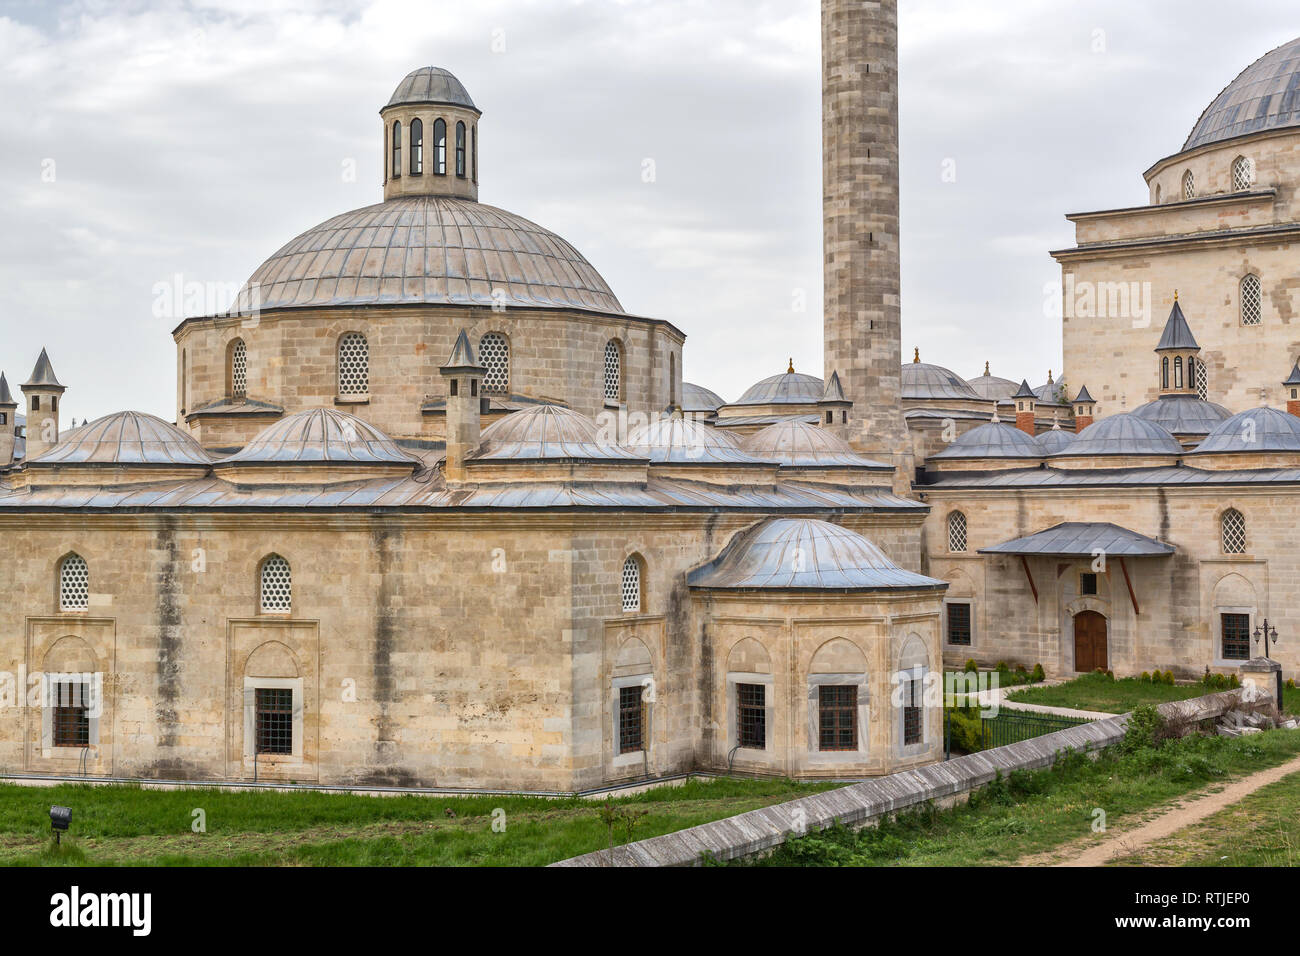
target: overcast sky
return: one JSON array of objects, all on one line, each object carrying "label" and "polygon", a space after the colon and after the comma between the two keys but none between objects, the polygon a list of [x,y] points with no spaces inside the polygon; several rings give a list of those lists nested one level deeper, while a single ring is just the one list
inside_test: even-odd
[{"label": "overcast sky", "polygon": [[[688,334],[684,375],[731,399],[793,357],[797,368],[821,374],[820,82],[818,0],[376,0],[222,0],[122,3],[0,1],[0,367],[21,383],[44,344],[67,391],[65,415],[81,419],[128,407],[174,417],[175,308],[158,289],[197,281],[218,295],[237,286],[288,239],[330,216],[381,200],[379,109],[407,71],[432,63],[462,79],[481,109],[481,199],[541,223],[571,241],[605,277],[629,312],[671,320]],[[903,351],[974,377],[989,359],[995,374],[1039,384],[1060,365],[1059,301],[1048,290],[1060,275],[1047,250],[1072,244],[1066,212],[1146,202],[1142,170],[1180,147],[1202,109],[1249,62],[1300,32],[1293,0],[1209,0],[1063,2],[1057,0],[901,0]],[[655,182],[642,181],[646,159],[654,160]]]}]

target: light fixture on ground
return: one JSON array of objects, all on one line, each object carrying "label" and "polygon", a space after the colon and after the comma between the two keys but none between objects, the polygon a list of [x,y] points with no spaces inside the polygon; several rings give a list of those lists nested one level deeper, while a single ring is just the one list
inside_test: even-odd
[{"label": "light fixture on ground", "polygon": [[51,806],[50,811],[50,816],[52,828],[56,838],[56,843],[61,843],[61,832],[69,829],[71,816],[71,809],[66,807],[56,806]]}]

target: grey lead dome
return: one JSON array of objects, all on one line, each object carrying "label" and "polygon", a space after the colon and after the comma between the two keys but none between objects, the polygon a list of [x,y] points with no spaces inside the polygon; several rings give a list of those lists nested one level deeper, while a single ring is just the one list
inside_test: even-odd
[{"label": "grey lead dome", "polygon": [[1300,126],[1300,37],[1274,49],[1249,66],[1220,93],[1200,117],[1183,147],[1184,151],[1239,136],[1270,129]]},{"label": "grey lead dome", "polygon": [[416,104],[430,104],[458,106],[480,112],[473,102],[464,86],[453,74],[442,68],[427,66],[411,72],[400,82],[385,108],[401,105]]}]

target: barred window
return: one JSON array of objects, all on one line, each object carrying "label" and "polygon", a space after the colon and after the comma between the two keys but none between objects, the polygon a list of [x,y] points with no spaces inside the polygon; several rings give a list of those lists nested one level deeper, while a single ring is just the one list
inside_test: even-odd
[{"label": "barred window", "polygon": [[456,151],[455,157],[456,167],[456,175],[461,178],[465,178],[466,174],[466,125],[462,122],[456,123],[456,141],[455,145]]},{"label": "barred window", "polygon": [[1189,170],[1184,173],[1182,182],[1183,188],[1183,198],[1186,200],[1194,199],[1196,195],[1196,188],[1194,174]]},{"label": "barred window", "polygon": [[76,554],[70,554],[63,559],[60,565],[60,608],[64,611],[84,611],[88,609],[89,588],[88,565],[84,558]]},{"label": "barred window", "polygon": [[1205,362],[1196,362],[1195,381],[1195,387],[1199,398],[1203,401],[1209,401],[1209,394],[1208,371]]},{"label": "barred window", "polygon": [[604,367],[604,397],[607,401],[616,402],[621,400],[621,350],[619,344],[612,340],[605,346]]},{"label": "barred window", "polygon": [[950,552],[962,553],[967,551],[967,520],[965,514],[959,511],[953,511],[948,518],[948,546]]},{"label": "barred window", "polygon": [[819,687],[819,750],[824,751],[851,751],[857,749],[857,685],[830,685]]},{"label": "barred window", "polygon": [[360,396],[367,395],[369,390],[368,369],[368,342],[365,336],[359,333],[347,333],[340,338],[338,348],[338,391],[341,396]]},{"label": "barred window", "polygon": [[437,119],[434,124],[433,130],[434,162],[434,172],[438,175],[446,175],[447,151],[447,125],[444,119]]},{"label": "barred window", "polygon": [[754,749],[766,749],[765,685],[759,684],[738,684],[736,689],[737,695],[737,741],[740,747]]},{"label": "barred window", "polygon": [[1255,171],[1253,161],[1245,157],[1237,157],[1232,166],[1232,182],[1234,191],[1246,191],[1255,183]]},{"label": "barred window", "polygon": [[417,118],[410,123],[410,147],[409,172],[413,175],[422,175],[423,169],[423,125],[421,120]]},{"label": "barred window", "polygon": [[914,678],[903,681],[903,745],[919,744],[923,741],[922,681],[918,678]]},{"label": "barred window", "polygon": [[246,343],[241,339],[236,339],[232,344],[230,352],[230,392],[232,398],[243,398],[247,392],[247,350]]},{"label": "barred window", "polygon": [[624,754],[643,750],[643,690],[641,685],[619,688],[619,753]]},{"label": "barred window", "polygon": [[401,125],[400,121],[395,121],[392,130],[392,178],[400,178],[401,174],[401,158],[402,148]]},{"label": "barred window", "polygon": [[1221,516],[1221,532],[1223,552],[1227,554],[1244,554],[1246,550],[1246,524],[1244,516],[1235,509],[1229,509]]},{"label": "barred window", "polygon": [[1221,626],[1222,658],[1226,660],[1248,660],[1250,656],[1250,618],[1248,614],[1232,613],[1223,613],[1221,617]]},{"label": "barred window", "polygon": [[292,592],[291,569],[288,561],[279,555],[271,555],[263,561],[260,578],[261,606],[262,612],[275,613],[289,612],[292,608]]},{"label": "barred window", "polygon": [[293,754],[293,690],[288,688],[255,688],[256,753],[261,754]]},{"label": "barred window", "polygon": [[57,747],[87,747],[90,743],[89,686],[86,682],[56,681],[51,686],[53,710],[52,715],[52,746]]},{"label": "barred window", "polygon": [[502,334],[493,332],[481,337],[479,347],[479,359],[485,370],[483,385],[484,389],[489,392],[505,393],[509,392],[510,364],[509,347],[508,342]]},{"label": "barred window", "polygon": [[1258,275],[1249,274],[1242,279],[1240,291],[1241,324],[1248,326],[1260,325],[1262,321],[1262,284]]},{"label": "barred window", "polygon": [[947,617],[947,640],[950,645],[965,646],[970,646],[972,642],[971,617],[971,605],[967,603],[950,603],[946,605]]},{"label": "barred window", "polygon": [[624,612],[640,612],[643,606],[642,598],[641,566],[638,559],[634,556],[629,556],[624,563],[622,571],[622,608]]}]

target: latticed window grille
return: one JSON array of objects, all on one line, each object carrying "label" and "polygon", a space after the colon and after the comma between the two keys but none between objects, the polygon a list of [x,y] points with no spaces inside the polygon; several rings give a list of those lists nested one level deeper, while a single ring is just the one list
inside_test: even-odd
[{"label": "latticed window grille", "polygon": [[626,612],[638,612],[642,610],[641,569],[639,561],[634,557],[628,557],[625,561],[622,571],[622,609]]},{"label": "latticed window grille", "polygon": [[967,551],[967,520],[965,514],[959,511],[950,513],[948,520],[948,543],[950,552],[961,553]]},{"label": "latticed window grille", "polygon": [[60,606],[62,611],[83,611],[88,609],[89,588],[88,565],[80,555],[70,554],[62,562],[60,568]]},{"label": "latticed window grille", "polygon": [[1230,509],[1221,516],[1222,543],[1224,554],[1244,554],[1246,550],[1246,524],[1244,516],[1238,511],[1234,509]]},{"label": "latticed window grille", "polygon": [[293,690],[286,688],[256,688],[255,710],[256,722],[256,749],[258,754],[293,754]]},{"label": "latticed window grille", "polygon": [[819,687],[819,751],[851,751],[857,749],[857,685],[832,685]]},{"label": "latticed window grille", "polygon": [[1259,276],[1250,274],[1243,278],[1241,285],[1241,321],[1244,326],[1255,326],[1261,324],[1262,318],[1262,285]]},{"label": "latticed window grille", "polygon": [[507,393],[509,389],[509,345],[504,336],[498,333],[489,333],[480,338],[479,359],[485,370],[483,386],[487,392]]},{"label": "latticed window grille", "polygon": [[236,341],[231,350],[231,366],[230,375],[232,396],[237,397],[243,397],[247,391],[247,349],[246,344],[242,339]]},{"label": "latticed window grille", "polygon": [[339,339],[338,354],[338,390],[340,395],[347,396],[367,395],[369,391],[368,366],[369,351],[367,338],[359,333],[348,333]]},{"label": "latticed window grille", "polygon": [[761,684],[737,684],[737,742],[741,748],[765,749],[766,741],[765,686]]},{"label": "latticed window grille", "polygon": [[904,682],[903,729],[903,741],[904,745],[920,744],[923,740],[922,681],[918,679],[909,679]]},{"label": "latticed window grille", "polygon": [[643,693],[640,684],[619,689],[619,753],[623,754],[643,750]]},{"label": "latticed window grille", "polygon": [[1195,385],[1196,391],[1201,401],[1209,401],[1209,393],[1208,372],[1204,361],[1196,363],[1195,380]]},{"label": "latticed window grille", "polygon": [[616,402],[621,399],[621,352],[616,342],[610,341],[605,347],[604,370],[604,396],[606,400]]},{"label": "latticed window grille", "polygon": [[1239,157],[1233,162],[1232,174],[1233,191],[1244,191],[1250,188],[1254,182],[1254,163],[1246,157]]},{"label": "latticed window grille", "polygon": [[53,684],[52,741],[53,747],[85,747],[90,745],[89,686],[86,682],[59,681]]},{"label": "latticed window grille", "polygon": [[1183,178],[1183,195],[1184,199],[1189,200],[1195,198],[1196,194],[1196,187],[1193,173],[1189,170],[1185,174]]},{"label": "latticed window grille", "polygon": [[1223,613],[1221,619],[1222,657],[1226,660],[1248,660],[1250,656],[1250,619],[1249,614]]},{"label": "latticed window grille", "polygon": [[972,641],[971,618],[971,605],[967,603],[951,603],[946,606],[947,616],[947,636],[949,645],[970,646]]},{"label": "latticed window grille", "polygon": [[281,556],[272,555],[263,562],[261,574],[261,609],[265,612],[289,612],[292,607],[292,592],[291,571],[289,562]]}]

